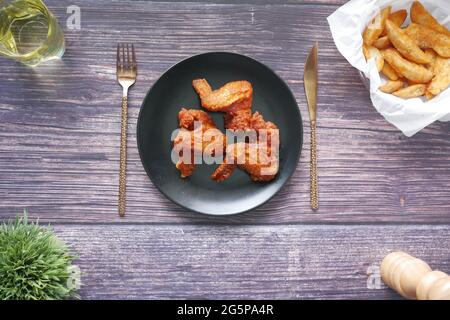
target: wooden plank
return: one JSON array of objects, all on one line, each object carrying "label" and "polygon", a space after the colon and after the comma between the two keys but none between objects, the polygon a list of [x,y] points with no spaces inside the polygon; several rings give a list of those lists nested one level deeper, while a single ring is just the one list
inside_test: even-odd
[{"label": "wooden plank", "polygon": [[[181,3],[206,3],[238,5],[242,4],[261,5],[306,5],[316,4],[329,5],[340,5],[345,4],[349,0],[166,0],[158,2]],[[131,0],[134,1],[154,1],[152,0]],[[111,0],[114,1],[123,1],[121,0]]]},{"label": "wooden plank", "polygon": [[83,299],[259,299],[394,299],[401,298],[383,284],[377,289],[368,289],[368,278],[378,277],[373,271],[386,254],[394,250],[403,250],[424,260],[434,269],[450,272],[450,260],[447,252],[450,245],[449,226],[332,226],[310,225],[286,226],[257,226],[209,227],[205,226],[97,225],[57,225],[55,229],[59,237],[68,243],[79,257],[76,263],[82,271],[82,284],[81,295]]},{"label": "wooden plank", "polygon": [[[117,198],[121,91],[115,80],[115,46],[118,41],[133,41],[137,47],[140,70],[138,82],[131,92],[129,118],[128,209],[127,221],[165,223],[201,222],[228,223],[369,222],[419,222],[450,223],[450,140],[448,136],[450,123],[436,123],[409,140],[385,121],[374,109],[357,73],[335,49],[325,18],[336,9],[337,5],[239,5],[180,3],[118,2],[85,0],[79,3],[82,11],[81,31],[66,30],[67,51],[62,62],[50,64],[32,70],[5,59],[0,59],[1,78],[0,83],[0,217],[10,217],[27,207],[32,216],[39,216],[43,221],[100,222],[118,221],[116,206]],[[307,51],[314,40],[320,41],[319,160],[320,212],[313,215],[309,208],[309,141],[305,139],[304,150],[294,177],[282,191],[263,207],[244,215],[226,218],[212,218],[187,212],[164,198],[149,181],[141,165],[137,151],[135,132],[140,103],[151,85],[171,64],[196,53],[216,50],[237,52],[249,55],[269,65],[289,84],[296,97],[305,120],[307,112],[303,90],[302,72]],[[70,1],[48,0],[48,4],[63,24]],[[310,133],[305,121],[305,138]]]}]

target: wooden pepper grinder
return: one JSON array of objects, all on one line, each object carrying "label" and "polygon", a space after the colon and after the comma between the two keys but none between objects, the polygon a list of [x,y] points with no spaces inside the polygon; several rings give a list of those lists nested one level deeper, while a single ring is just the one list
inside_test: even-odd
[{"label": "wooden pepper grinder", "polygon": [[439,271],[432,271],[430,267],[427,263],[408,254],[403,252],[392,252],[385,257],[381,264],[380,271],[382,279],[386,284],[407,299],[432,300],[450,300],[450,276],[443,272]]}]

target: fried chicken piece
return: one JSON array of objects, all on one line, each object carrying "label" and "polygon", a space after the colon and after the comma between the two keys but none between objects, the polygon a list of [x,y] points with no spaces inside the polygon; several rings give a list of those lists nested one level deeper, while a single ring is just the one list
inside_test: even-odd
[{"label": "fried chicken piece", "polygon": [[[236,130],[247,130],[250,126],[250,119],[252,115],[251,109],[253,97],[253,89],[251,83],[246,80],[230,82],[218,89],[213,91],[206,79],[198,79],[193,81],[192,85],[200,98],[202,107],[211,111],[216,111],[225,112],[224,121],[225,129]],[[237,165],[226,165],[222,164],[212,176],[213,180],[222,181],[230,177]]]},{"label": "fried chicken piece", "polygon": [[[180,155],[180,157],[176,164],[176,168],[180,171],[182,179],[191,175],[192,175],[195,169],[194,158],[196,154],[202,154],[207,149],[211,156],[215,156],[215,150],[221,150],[222,155],[225,144],[224,136],[217,128],[212,118],[205,112],[201,110],[182,108],[178,115],[180,129],[174,140],[174,151]],[[216,136],[211,139],[204,139],[205,133],[209,130],[215,130],[208,133]],[[188,160],[184,159],[183,150],[191,150]],[[200,139],[200,143],[196,142]],[[198,140],[195,139],[196,135]]]},{"label": "fried chicken piece", "polygon": [[[229,177],[237,166],[248,173],[253,181],[268,181],[273,179],[278,171],[278,132],[272,130],[277,128],[273,123],[264,121],[262,116],[256,112],[251,118],[253,124],[258,131],[258,138],[261,138],[268,143],[246,143],[242,142],[229,145],[226,148],[226,157],[223,164],[221,164],[211,176],[212,180],[223,181]],[[183,178],[192,175],[195,169],[195,165],[193,162],[195,152],[206,152],[206,150],[221,150],[221,154],[222,158],[226,143],[226,137],[217,128],[211,117],[203,111],[192,109],[188,110],[184,108],[178,113],[180,130],[174,140],[174,144],[177,151],[183,150],[182,148],[190,148],[184,150],[191,150],[189,161],[183,162],[182,158],[179,159],[176,165]],[[196,144],[194,137],[195,133],[205,135],[206,130],[213,129],[214,138],[211,142],[207,139],[202,139],[201,144]],[[196,120],[202,125],[200,126],[194,126]],[[262,137],[263,133],[262,129],[267,129]],[[210,155],[215,156],[215,152],[211,152]],[[273,144],[274,149],[271,149]]]},{"label": "fried chicken piece", "polygon": [[269,181],[275,178],[278,171],[279,165],[278,153],[279,147],[279,136],[278,127],[273,123],[269,121],[265,121],[261,114],[255,112],[251,117],[249,122],[252,129],[256,130],[258,141],[257,143],[237,143],[227,146],[226,151],[226,157],[224,163],[219,166],[212,175],[212,179],[218,181],[223,181],[230,177],[236,167],[240,168],[248,173],[253,181]]},{"label": "fried chicken piece", "polygon": [[[227,112],[230,107],[239,102],[250,99],[252,98],[253,90],[251,83],[245,80],[229,82],[217,90],[213,90],[209,84],[205,79],[193,80],[193,87],[198,94],[201,100],[202,107],[208,110],[216,112],[220,111]],[[250,102],[250,108],[251,106],[251,100]]]},{"label": "fried chicken piece", "polygon": [[224,117],[224,124],[226,129],[235,130],[245,130],[250,128],[250,119],[252,115],[251,107],[252,103],[252,97],[244,100],[236,103],[231,107],[227,111]]},{"label": "fried chicken piece", "polygon": [[[251,110],[253,99],[253,88],[250,82],[243,80],[230,82],[214,91],[205,79],[198,79],[193,81],[193,86],[200,98],[202,107],[208,110],[218,112],[225,112],[224,120],[225,128],[232,130],[242,130],[247,131],[251,129],[256,130],[258,140],[261,132],[266,131],[266,140],[258,144],[247,143],[245,146],[237,144],[227,146],[226,153],[226,158],[223,164],[220,165],[212,175],[212,179],[219,181],[223,181],[230,177],[237,166],[250,174],[251,179],[255,181],[268,181],[273,179],[278,171],[278,150],[279,144],[278,131],[274,132],[273,130],[278,130],[277,126],[271,122],[266,122],[262,116],[256,111],[253,115]],[[277,152],[271,152],[272,141]]]},{"label": "fried chicken piece", "polygon": [[[274,179],[279,169],[279,165],[278,150],[272,149],[266,145],[243,143],[236,143],[231,145],[227,146],[226,153],[227,154],[225,162],[218,167],[211,176],[213,180],[221,182],[229,178],[235,169],[237,166],[248,173],[253,181],[269,181]],[[272,136],[273,142],[275,140]]]},{"label": "fried chicken piece", "polygon": [[[263,117],[259,112],[255,112],[251,117],[249,121],[250,127],[255,130],[256,130],[258,134],[260,130],[267,130],[268,133],[267,138],[267,144],[270,149],[271,143],[271,138],[274,134],[272,130],[278,130],[278,127],[273,123],[269,121],[265,121]],[[279,143],[279,140],[276,142]]]},{"label": "fried chicken piece", "polygon": [[205,131],[209,129],[217,129],[217,128],[212,118],[205,112],[201,110],[195,109],[190,109],[182,108],[180,111],[178,116],[180,128],[184,128],[190,130],[194,130],[194,122],[196,121],[200,122],[203,126],[204,130]]},{"label": "fried chicken piece", "polygon": [[237,163],[221,163],[211,175],[211,179],[216,181],[218,182],[222,182],[229,178],[237,167]]},{"label": "fried chicken piece", "polygon": [[251,83],[245,80],[230,82],[218,89],[213,91],[208,82],[204,79],[198,79],[193,81],[193,86],[200,98],[202,107],[208,110],[216,112],[225,112],[224,122],[226,129],[239,129],[244,130],[249,128],[249,120],[251,116],[251,110],[253,94],[253,89]]}]

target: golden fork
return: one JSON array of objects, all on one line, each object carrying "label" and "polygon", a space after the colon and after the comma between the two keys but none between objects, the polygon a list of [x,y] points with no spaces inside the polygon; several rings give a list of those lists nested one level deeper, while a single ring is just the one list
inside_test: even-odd
[{"label": "golden fork", "polygon": [[126,172],[127,150],[127,123],[128,101],[128,89],[135,83],[137,75],[137,66],[134,45],[124,44],[118,44],[117,49],[117,79],[123,90],[121,116],[121,130],[120,153],[119,189],[119,193],[118,208],[119,216],[123,217],[125,215],[126,203]]},{"label": "golden fork", "polygon": [[316,129],[317,105],[317,96],[318,76],[317,72],[318,64],[318,43],[316,42],[309,54],[305,63],[304,76],[304,85],[308,106],[310,118],[311,136],[311,151],[310,168],[311,190],[310,189],[311,207],[313,210],[317,210],[319,206],[318,201],[317,163],[317,152]]}]

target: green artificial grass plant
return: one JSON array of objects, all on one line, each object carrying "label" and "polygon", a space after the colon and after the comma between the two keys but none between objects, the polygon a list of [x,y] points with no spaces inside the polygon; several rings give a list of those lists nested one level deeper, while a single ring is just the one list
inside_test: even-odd
[{"label": "green artificial grass plant", "polygon": [[26,214],[0,226],[0,300],[47,300],[73,298],[77,298],[76,291],[79,275],[74,280],[74,267],[72,263],[73,258],[70,254],[66,245],[58,239],[50,228],[40,226],[36,223],[28,222]]}]

